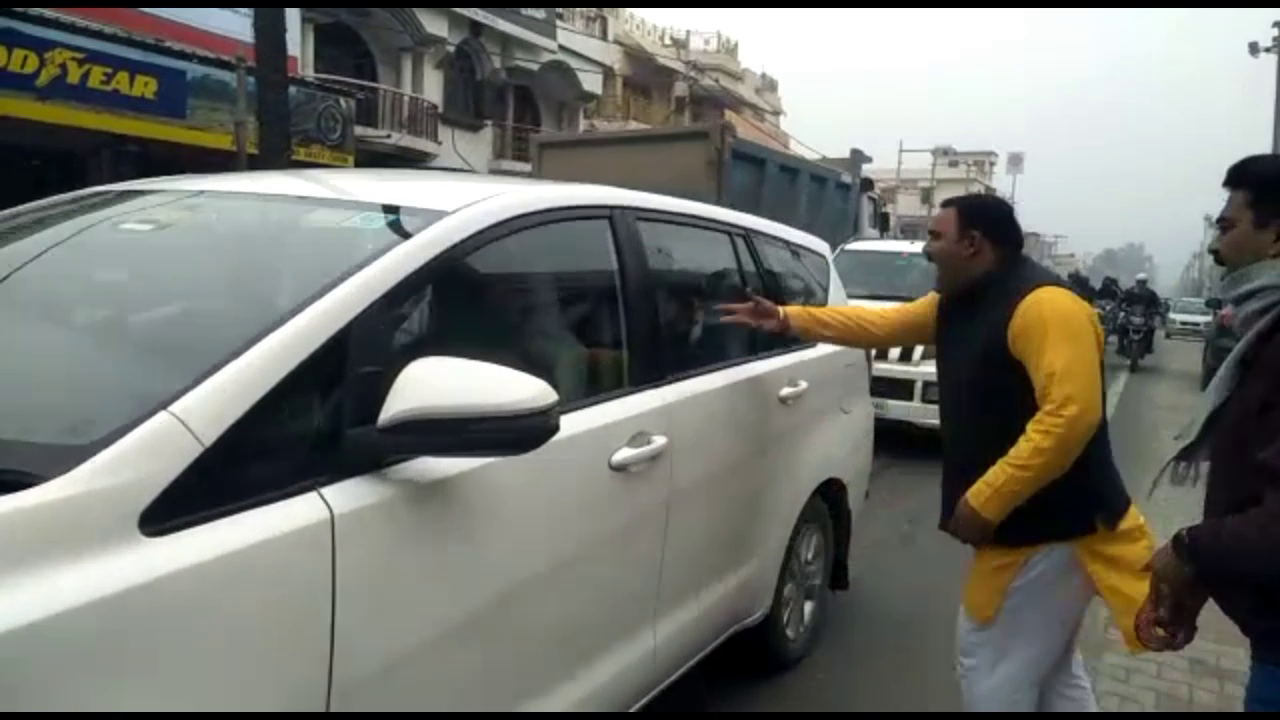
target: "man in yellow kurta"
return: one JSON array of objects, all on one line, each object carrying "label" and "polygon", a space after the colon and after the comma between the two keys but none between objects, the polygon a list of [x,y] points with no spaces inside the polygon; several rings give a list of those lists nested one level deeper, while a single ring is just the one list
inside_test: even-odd
[{"label": "man in yellow kurta", "polygon": [[726,320],[824,342],[867,348],[936,344],[943,456],[941,528],[976,549],[958,621],[956,662],[966,712],[1098,711],[1091,686],[1075,639],[1092,597],[1101,596],[1132,650],[1142,649],[1134,633],[1135,617],[1146,596],[1149,579],[1144,567],[1154,547],[1143,517],[1130,500],[1112,458],[1106,424],[1103,379],[1104,336],[1093,309],[1050,272],[1022,256],[1023,235],[1011,205],[995,196],[967,195],[946,200],[931,223],[925,252],[937,270],[937,291],[897,308],[779,307],[763,299],[722,307]]}]

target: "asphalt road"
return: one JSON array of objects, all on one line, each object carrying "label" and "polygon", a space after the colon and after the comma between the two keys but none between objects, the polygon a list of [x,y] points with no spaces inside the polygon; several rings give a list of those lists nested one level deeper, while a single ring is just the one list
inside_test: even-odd
[{"label": "asphalt road", "polygon": [[[954,625],[968,558],[967,550],[936,530],[938,510],[939,449],[936,440],[919,434],[877,431],[877,456],[869,501],[855,526],[853,550],[854,582],[850,592],[838,594],[824,635],[814,654],[792,672],[772,677],[756,677],[735,663],[731,644],[721,649],[653,702],[647,712],[959,712],[953,666]],[[1129,374],[1110,346],[1107,373],[1111,433],[1118,464],[1137,495],[1158,465],[1168,438],[1155,439],[1151,413],[1171,404],[1185,406],[1195,393],[1200,343],[1160,340],[1156,352],[1136,374]]]}]

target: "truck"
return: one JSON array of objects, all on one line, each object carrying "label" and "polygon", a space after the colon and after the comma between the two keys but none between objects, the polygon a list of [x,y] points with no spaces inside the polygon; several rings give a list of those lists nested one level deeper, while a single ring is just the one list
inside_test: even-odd
[{"label": "truck", "polygon": [[814,161],[740,138],[728,122],[670,128],[535,136],[532,147],[532,175],[539,178],[616,186],[695,200],[761,216],[806,231],[826,241],[834,250],[850,240],[881,237],[888,226],[888,217],[870,179],[861,175],[862,166],[872,158],[854,147],[848,157]]}]

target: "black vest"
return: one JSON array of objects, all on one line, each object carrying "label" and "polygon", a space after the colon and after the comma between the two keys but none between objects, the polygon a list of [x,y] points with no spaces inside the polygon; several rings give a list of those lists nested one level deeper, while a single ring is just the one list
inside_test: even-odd
[{"label": "black vest", "polygon": [[[936,347],[943,460],[941,527],[946,528],[957,503],[979,478],[1014,446],[1038,408],[1032,384],[1025,368],[1008,350],[1007,329],[1016,307],[1031,291],[1044,286],[1066,287],[1057,275],[1028,259],[1019,257],[969,289],[942,297],[938,310]],[[1017,547],[1070,540],[1094,533],[1101,526],[1115,528],[1128,510],[1131,502],[1113,459],[1105,417],[1075,464],[1011,513],[995,530],[994,545]]]}]

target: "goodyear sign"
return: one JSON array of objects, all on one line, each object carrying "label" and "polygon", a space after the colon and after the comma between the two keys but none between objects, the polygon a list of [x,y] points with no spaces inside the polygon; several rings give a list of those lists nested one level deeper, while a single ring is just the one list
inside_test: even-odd
[{"label": "goodyear sign", "polygon": [[[235,72],[224,64],[211,64],[137,48],[32,23],[0,17],[0,116],[231,152],[235,146],[233,135],[237,89]],[[306,163],[345,166],[355,164],[354,99],[296,81],[289,91],[294,159]],[[250,76],[248,106],[253,107],[256,88]],[[251,125],[250,152],[256,152],[256,128]]]},{"label": "goodyear sign", "polygon": [[184,70],[94,50],[27,33],[13,27],[0,28],[0,89],[33,95],[42,100],[70,102],[90,106],[181,120],[187,117],[188,74]]}]

